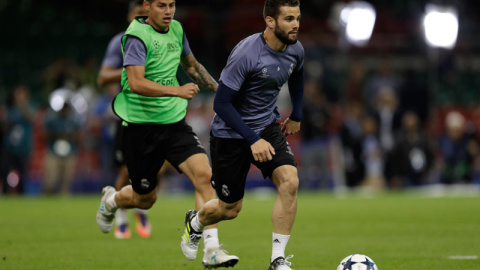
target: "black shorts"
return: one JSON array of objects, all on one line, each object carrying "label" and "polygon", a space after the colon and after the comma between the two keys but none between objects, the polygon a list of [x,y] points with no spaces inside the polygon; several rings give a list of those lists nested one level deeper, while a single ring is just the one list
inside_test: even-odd
[{"label": "black shorts", "polygon": [[114,145],[113,143],[114,150],[113,154],[114,164],[117,168],[125,164],[123,151],[122,136],[123,132],[122,119],[121,121],[120,119],[116,121],[114,137]]},{"label": "black shorts", "polygon": [[163,125],[159,124],[138,124],[128,123],[128,126],[123,126],[123,134],[122,138],[125,160],[133,190],[139,194],[147,194],[156,188],[157,184],[157,175],[165,160],[166,160],[180,172],[178,166],[192,155],[200,153],[207,154],[204,148],[190,126],[183,120],[176,123]]},{"label": "black shorts", "polygon": [[264,178],[268,177],[271,178],[274,170],[278,167],[284,165],[288,165],[297,166],[294,155],[285,137],[282,133],[278,123],[273,123],[260,133],[260,136],[271,144],[274,149],[276,154],[272,156],[272,160],[265,162],[259,162],[255,161],[248,141],[244,139],[221,138],[211,135],[210,146],[213,174],[211,183],[215,190],[219,199],[227,203],[232,203],[238,201],[244,197],[246,180],[251,163],[261,170]]}]

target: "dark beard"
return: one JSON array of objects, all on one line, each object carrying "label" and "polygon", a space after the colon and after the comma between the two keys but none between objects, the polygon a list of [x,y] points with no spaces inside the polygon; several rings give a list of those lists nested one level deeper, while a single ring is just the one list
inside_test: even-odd
[{"label": "dark beard", "polygon": [[284,44],[289,45],[295,44],[297,41],[297,39],[289,39],[288,33],[285,33],[281,31],[278,27],[275,27],[275,29],[274,33],[277,38]]}]

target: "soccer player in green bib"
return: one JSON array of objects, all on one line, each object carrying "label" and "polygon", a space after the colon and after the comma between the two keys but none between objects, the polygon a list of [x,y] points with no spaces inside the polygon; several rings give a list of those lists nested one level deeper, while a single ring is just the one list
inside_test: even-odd
[{"label": "soccer player in green bib", "polygon": [[[185,122],[188,100],[193,99],[199,91],[199,85],[215,93],[218,84],[196,59],[191,51],[185,34],[181,24],[173,18],[176,6],[175,0],[145,0],[143,4],[148,13],[147,17],[136,17],[129,26],[121,40],[123,55],[122,91],[118,94],[113,103],[114,112],[123,120],[123,133],[122,144],[131,184],[118,191],[109,186],[103,188],[100,206],[97,212],[97,224],[102,232],[107,233],[112,229],[116,209],[121,208],[133,208],[150,209],[156,200],[157,174],[165,160],[190,179],[195,187],[195,198],[196,208],[200,209],[205,202],[215,198],[215,192],[210,183],[212,174],[206,151],[189,125]],[[203,234],[205,247],[202,263],[207,268],[227,267],[235,265],[238,261],[237,256],[227,254],[220,246],[218,238],[218,231],[215,225],[206,229]],[[176,75],[179,64],[197,84],[191,83],[180,85]],[[194,251],[187,259],[194,260],[198,254]]]}]

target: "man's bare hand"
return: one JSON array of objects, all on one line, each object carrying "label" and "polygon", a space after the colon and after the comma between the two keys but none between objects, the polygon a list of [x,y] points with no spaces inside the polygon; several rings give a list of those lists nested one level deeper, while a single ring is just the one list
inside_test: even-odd
[{"label": "man's bare hand", "polygon": [[182,98],[190,100],[194,98],[195,96],[200,90],[198,86],[199,85],[197,85],[193,83],[188,83],[179,87],[179,91],[178,96]]},{"label": "man's bare hand", "polygon": [[286,136],[295,134],[296,133],[300,130],[300,122],[298,122],[291,120],[288,117],[281,125],[281,129],[282,133]]},{"label": "man's bare hand", "polygon": [[275,151],[271,144],[263,139],[258,140],[258,141],[251,145],[251,150],[255,161],[262,162],[266,162],[270,160],[272,160],[272,155],[275,155]]}]

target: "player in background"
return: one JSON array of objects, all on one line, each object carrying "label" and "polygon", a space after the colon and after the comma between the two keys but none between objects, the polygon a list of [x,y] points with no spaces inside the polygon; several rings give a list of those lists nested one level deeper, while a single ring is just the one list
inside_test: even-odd
[{"label": "player in background", "polygon": [[[297,40],[300,21],[300,4],[298,0],[266,0],[264,7],[265,31],[245,38],[233,49],[221,74],[218,89],[214,101],[214,109],[216,113],[211,125],[210,147],[213,171],[212,184],[216,190],[218,198],[206,202],[199,212],[191,210],[186,213],[184,234],[181,243],[183,253],[187,257],[198,248],[198,239],[205,226],[225,220],[234,219],[241,211],[247,175],[252,163],[261,170],[264,177],[269,177],[278,189],[278,195],[274,204],[271,218],[273,226],[272,243],[272,252],[268,269],[285,270],[291,269],[289,260],[293,255],[285,257],[285,249],[290,237],[295,218],[297,206],[297,193],[299,181],[295,158],[285,137],[299,131],[302,114],[304,48]],[[282,85],[287,82],[292,103],[292,114],[280,124],[275,121],[281,119],[276,102]]]},{"label": "player in background", "polygon": [[[195,208],[200,209],[205,202],[215,198],[215,191],[210,184],[211,170],[206,152],[192,129],[185,121],[188,100],[193,99],[199,91],[199,86],[191,82],[181,86],[176,76],[179,64],[194,81],[206,89],[216,93],[218,84],[201,64],[197,61],[192,52],[182,26],[179,22],[173,19],[176,8],[176,0],[146,0],[142,3],[149,16],[135,18],[129,26],[121,40],[123,53],[122,90],[116,97],[113,103],[114,112],[123,120],[122,146],[131,184],[124,187],[117,192],[112,186],[105,187],[97,214],[97,223],[102,232],[106,233],[111,230],[115,214],[118,208],[134,208],[149,209],[156,201],[157,173],[165,160],[190,179],[195,187]],[[234,266],[238,261],[238,257],[226,253],[219,244],[217,227],[213,224],[204,231],[205,254],[202,262],[205,267],[210,268]],[[197,256],[196,252],[188,258],[193,261]]]},{"label": "player in background", "polygon": [[[121,91],[120,81],[123,68],[123,56],[121,46],[121,39],[124,34],[124,31],[114,36],[110,41],[107,48],[98,77],[98,84],[107,87],[117,87]],[[119,168],[115,184],[116,191],[129,184],[128,171],[123,158],[123,152],[121,147],[122,121],[118,118],[114,138],[114,151],[113,156],[115,166]],[[114,236],[119,239],[126,239],[131,237],[131,233],[128,224],[128,217],[126,209],[121,208],[117,211],[116,215]],[[135,214],[136,228],[138,235],[145,238],[149,238],[151,234],[151,226],[148,220],[147,215],[148,210],[138,209],[134,210]],[[129,2],[127,19],[129,23],[136,17],[146,15],[147,11],[143,6],[143,0],[134,0]]]}]

